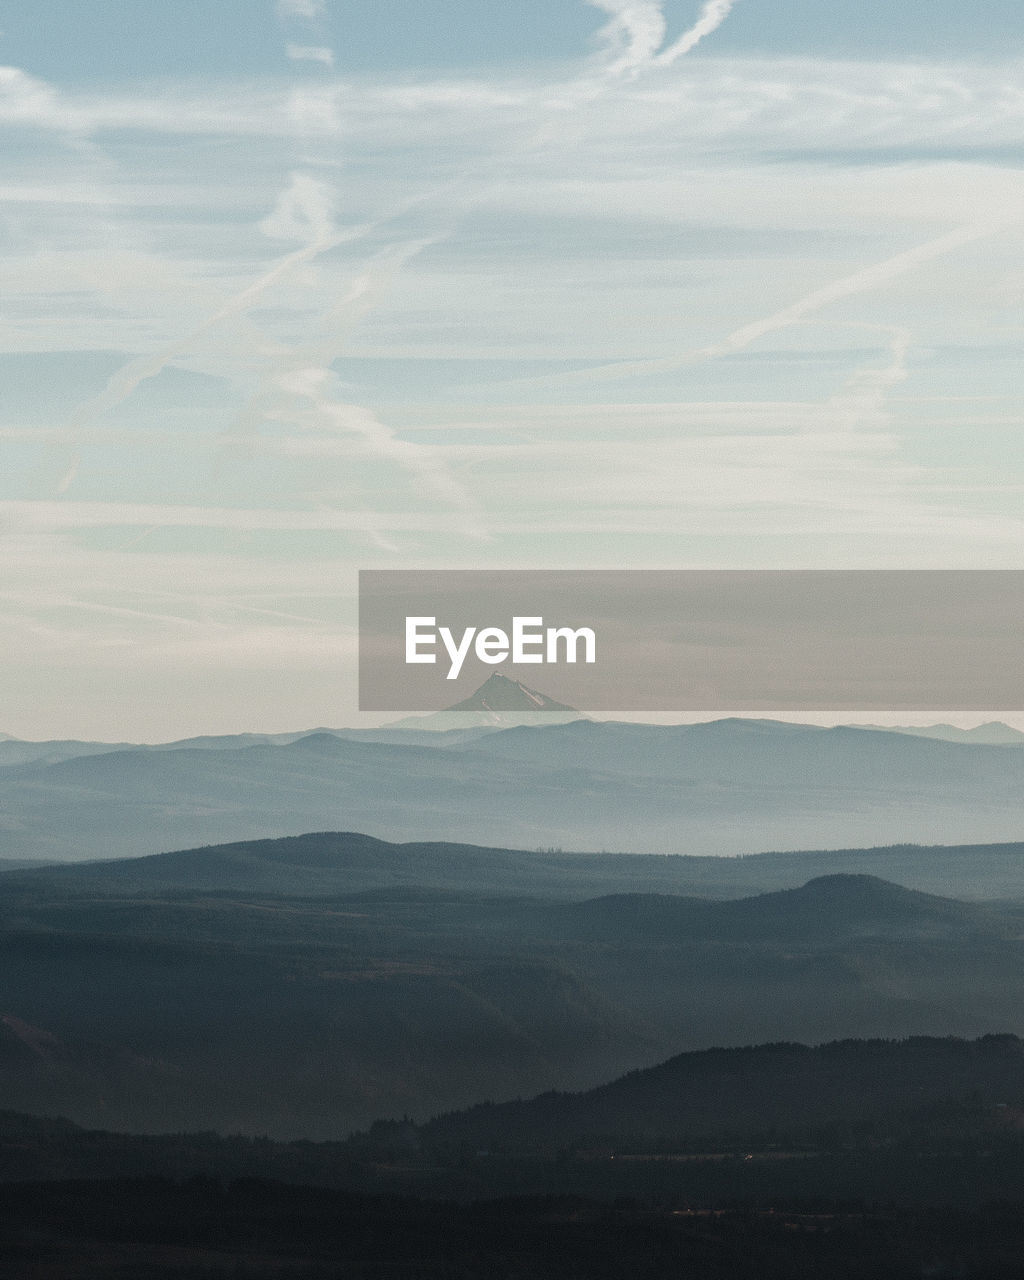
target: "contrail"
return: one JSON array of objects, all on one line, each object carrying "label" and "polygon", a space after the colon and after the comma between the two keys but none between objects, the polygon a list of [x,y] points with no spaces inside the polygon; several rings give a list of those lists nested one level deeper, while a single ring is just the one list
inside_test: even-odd
[{"label": "contrail", "polygon": [[[388,281],[412,258],[444,237],[438,232],[379,254],[352,284],[344,297],[324,316],[326,333],[320,338],[295,346],[262,375],[258,388],[245,407],[225,445],[245,444],[245,437],[238,434],[239,428],[251,430],[253,447],[257,445],[256,428],[267,416],[310,430],[311,423],[288,409],[272,408],[268,401],[273,392],[284,392],[288,397],[305,401],[313,408],[313,429],[322,428],[338,436],[360,438],[378,457],[401,468],[432,494],[461,513],[457,531],[481,541],[488,537],[480,522],[478,505],[431,448],[402,440],[393,429],[365,407],[333,399],[329,393],[332,380],[331,365],[343,353],[349,330],[380,294]],[[310,456],[316,456],[317,441],[311,442]],[[336,456],[328,449],[326,456]]]},{"label": "contrail", "polygon": [[[318,215],[302,208],[315,235],[308,244],[278,261],[268,272],[234,296],[184,336],[160,350],[130,361],[112,375],[101,393],[77,407],[66,426],[73,431],[123,403],[141,383],[159,374],[169,363],[187,351],[195,341],[223,320],[244,312],[289,272],[342,244],[369,234],[379,223],[368,223],[337,234],[328,234],[324,214]],[[618,61],[608,70],[613,73],[638,69],[646,65],[668,65],[691,50],[706,35],[714,31],[725,20],[736,0],[706,0],[695,25],[664,51],[657,53],[665,38],[666,27],[662,0],[589,0],[613,17],[605,31],[612,38],[625,39],[627,47]],[[322,0],[277,0],[280,16],[313,20],[322,18],[326,9]],[[309,192],[296,193],[294,177],[292,194],[296,203],[305,204]],[[64,489],[69,481],[67,475],[61,483]]]},{"label": "contrail", "polygon": [[616,362],[577,372],[542,379],[560,383],[601,379],[614,380],[671,370],[692,362],[729,355],[743,350],[759,339],[796,323],[834,302],[876,289],[926,263],[945,256],[963,246],[999,233],[1020,220],[1022,214],[1016,213],[967,225],[845,277],[811,293],[779,311],[738,328],[716,343],[692,350],[681,355],[649,360]]},{"label": "contrail", "polygon": [[341,244],[361,238],[371,233],[379,223],[365,223],[338,233],[330,230],[323,212],[306,209],[307,219],[315,234],[308,244],[282,258],[255,281],[227,300],[224,304],[185,335],[160,350],[128,362],[112,375],[102,392],[76,409],[67,425],[70,431],[92,422],[102,414],[122,404],[141,383],[157,375],[175,358],[187,352],[196,340],[225,319],[243,313],[252,307],[264,293],[295,268],[316,258]]},{"label": "contrail", "polygon": [[[302,189],[302,175],[294,175],[292,189],[284,195],[279,209],[265,221],[295,224],[295,209],[303,215],[310,242],[279,260],[258,279],[233,296],[189,332],[159,350],[129,361],[113,374],[98,395],[78,406],[66,424],[72,432],[124,403],[143,382],[160,374],[167,365],[185,353],[205,334],[225,319],[245,313],[285,275],[336,247],[369,234],[379,225],[379,220],[336,233],[326,211],[315,193]],[[605,73],[615,75],[657,65],[668,65],[685,54],[724,21],[736,0],[706,0],[695,25],[660,54],[667,30],[662,0],[589,0],[612,17],[603,34],[625,46],[619,58]],[[280,17],[316,22],[325,16],[324,0],[277,0]],[[448,499],[465,508],[467,501],[450,478],[444,480],[435,472],[427,476],[420,461],[412,465],[438,494],[446,490]],[[73,458],[57,488],[62,493],[70,487],[79,460]],[[392,457],[403,456],[407,466],[413,461],[402,449],[391,449]],[[297,50],[306,56],[314,53],[328,55],[330,50]]]},{"label": "contrail", "polygon": [[[306,240],[306,244],[277,261],[268,271],[230,298],[187,333],[161,349],[126,363],[112,375],[101,393],[78,407],[64,429],[76,431],[126,401],[141,383],[159,374],[167,365],[191,349],[198,339],[227,318],[244,314],[285,275],[340,245],[367,236],[412,201],[407,201],[383,218],[338,232],[335,228],[331,195],[322,183],[303,173],[293,173],[290,185],[259,227],[271,237]],[[332,402],[323,391],[330,361],[339,353],[337,330],[323,342],[301,345],[290,352],[285,365],[289,371],[272,379],[280,388],[307,400],[325,424],[360,437],[382,457],[403,468],[435,495],[463,514],[459,530],[475,538],[487,538],[480,526],[476,504],[442,462],[421,446],[400,440],[395,432],[362,407]],[[370,268],[355,281],[348,295],[327,316],[335,326],[346,311],[353,320],[371,301],[382,275]],[[386,275],[397,271],[405,262],[442,237],[435,233],[379,256]],[[56,488],[61,495],[70,488],[79,465],[73,456]],[[246,410],[253,411],[253,399]]]},{"label": "contrail", "polygon": [[329,369],[314,367],[296,370],[277,379],[278,386],[288,394],[306,400],[313,408],[317,423],[331,431],[362,438],[375,456],[398,465],[438,498],[460,511],[466,517],[459,532],[484,540],[488,537],[479,524],[476,505],[463,488],[450,474],[444,461],[434,457],[429,449],[401,439],[370,410],[362,406],[334,401],[328,397],[327,390],[331,377]]},{"label": "contrail", "polygon": [[[251,307],[263,293],[294,268],[312,260],[336,246],[369,233],[375,224],[366,224],[339,235],[316,241],[278,261],[268,272],[232,298],[188,333],[162,349],[128,362],[111,376],[102,393],[78,406],[64,427],[70,434],[91,424],[103,414],[123,404],[140,384],[156,376],[176,358],[187,353],[197,339],[226,318],[243,313]],[[71,460],[57,484],[57,493],[66,492],[75,478],[80,460],[76,454]]]},{"label": "contrail", "polygon": [[663,48],[667,27],[663,11],[663,0],[589,0],[590,4],[611,15],[611,20],[599,33],[614,47],[624,45],[619,57],[603,69],[606,76],[617,76],[629,73],[636,75],[644,68],[670,65],[693,49],[703,38],[716,30],[727,18],[737,0],[706,0],[694,25],[668,47]]},{"label": "contrail", "polygon": [[652,65],[657,66],[670,65],[679,58],[687,54],[706,36],[714,32],[725,21],[737,0],[706,0],[694,25],[666,49],[653,58]]},{"label": "contrail", "polygon": [[846,277],[810,294],[778,312],[736,330],[719,343],[699,350],[697,356],[715,357],[743,349],[764,335],[789,326],[832,302],[875,289],[923,264],[944,256],[959,248],[1002,231],[1020,217],[1012,216],[967,225]]}]

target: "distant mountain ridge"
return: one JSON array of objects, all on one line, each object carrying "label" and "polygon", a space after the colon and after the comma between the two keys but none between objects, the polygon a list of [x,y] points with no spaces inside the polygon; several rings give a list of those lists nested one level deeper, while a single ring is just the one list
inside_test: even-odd
[{"label": "distant mountain ridge", "polygon": [[[738,719],[665,726],[579,719],[572,712],[535,712],[545,724],[504,728],[330,730],[235,746],[206,740],[160,748],[130,748],[0,768],[0,857],[52,860],[138,855],[185,847],[291,835],[301,831],[365,830],[394,841],[435,841],[518,848],[612,849],[635,853],[750,854],[768,849],[853,848],[912,842],[976,844],[1016,840],[1024,824],[1024,753],[1005,746],[956,743],[885,731]],[[972,893],[967,880],[957,893]]]},{"label": "distant mountain ridge", "polygon": [[1015,746],[1024,745],[1024,732],[1000,721],[992,721],[970,728],[963,728],[942,722],[926,726],[890,726],[869,724],[857,725],[851,727],[884,731],[945,741],[984,745],[1006,745]]},{"label": "distant mountain ridge", "polygon": [[[62,739],[31,741],[0,732],[0,768],[31,763],[51,764],[78,757],[133,750],[158,752],[191,749],[216,750],[237,750],[252,746],[287,746],[312,735],[325,734],[354,741],[441,745],[441,735],[448,731],[449,742],[466,734],[471,738],[483,732],[524,725],[551,725],[590,717],[496,671],[472,695],[437,714],[411,717],[374,729],[331,728],[322,726],[299,731],[202,735],[153,744]],[[423,732],[430,733],[428,738],[416,737]]]},{"label": "distant mountain ridge", "polygon": [[[0,731],[0,768],[33,762],[52,763],[81,756],[129,750],[164,751],[187,749],[234,750],[256,745],[289,745],[307,736],[324,733],[350,740],[415,744],[429,742],[448,730],[449,746],[459,739],[459,730],[474,735],[513,727],[546,726],[591,720],[590,716],[499,672],[494,672],[472,695],[435,714],[409,717],[374,729],[320,727],[289,732],[248,732],[201,735],[152,744],[71,739],[27,740]],[[836,727],[905,735],[971,745],[1024,745],[1024,732],[998,720],[966,729],[944,723],[922,726],[901,726],[861,723]],[[696,728],[718,724],[744,724],[805,731],[823,727],[782,721],[730,718],[693,725],[645,726],[652,728]],[[431,735],[425,739],[415,736],[424,730]]]}]

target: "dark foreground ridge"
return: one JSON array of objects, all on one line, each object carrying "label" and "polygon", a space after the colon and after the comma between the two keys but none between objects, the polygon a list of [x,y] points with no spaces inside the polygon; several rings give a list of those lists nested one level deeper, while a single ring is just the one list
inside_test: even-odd
[{"label": "dark foreground ridge", "polygon": [[[917,1204],[943,1203],[952,1188],[972,1205],[999,1194],[1024,1197],[1024,1042],[1014,1035],[989,1035],[971,1041],[952,1037],[837,1041],[815,1047],[789,1043],[690,1052],[584,1092],[542,1094],[530,1100],[478,1105],[416,1125],[409,1120],[382,1120],[340,1142],[290,1142],[210,1133],[143,1135],[88,1129],[67,1120],[0,1111],[0,1182],[144,1175],[178,1178],[199,1174],[220,1179],[263,1178],[360,1191],[401,1190],[465,1199],[510,1192],[611,1194],[674,1187],[704,1205],[765,1194],[863,1196]],[[965,1166],[946,1181],[957,1161]]]},{"label": "dark foreground ridge", "polygon": [[755,1141],[778,1147],[782,1142],[809,1150],[858,1132],[884,1140],[919,1125],[926,1131],[947,1101],[968,1100],[977,1108],[1017,1113],[1024,1105],[1024,1043],[1014,1035],[989,1035],[976,1039],[914,1037],[902,1040],[845,1040],[813,1047],[793,1042],[682,1053],[655,1067],[632,1072],[609,1084],[577,1094],[548,1093],[530,1101],[483,1105],[433,1120],[420,1130],[424,1142],[467,1142],[479,1147],[552,1152],[572,1146],[655,1152],[700,1151],[717,1147],[743,1148]]},{"label": "dark foreground ridge", "polygon": [[203,1177],[176,1182],[158,1179],[16,1185],[0,1189],[0,1206],[9,1225],[0,1233],[0,1262],[6,1280],[211,1280],[482,1280],[678,1280],[683,1277],[717,1280],[919,1280],[921,1276],[1017,1280],[1024,1243],[1024,1220],[1018,1204],[991,1205],[981,1209],[913,1210],[827,1202],[820,1197],[790,1206],[736,1206],[710,1211],[621,1197],[612,1204],[574,1196],[513,1197],[458,1206],[408,1197],[371,1196],[248,1180],[223,1185]]},{"label": "dark foreground ridge", "polygon": [[386,1120],[342,1143],[291,1143],[207,1134],[145,1136],[83,1130],[67,1121],[0,1112],[0,1269],[6,1280],[118,1280],[124,1277],[294,1277],[303,1280],[457,1280],[584,1277],[613,1280],[794,1280],[829,1276],[843,1280],[916,1280],[923,1276],[1010,1280],[1019,1276],[1024,1247],[1024,1044],[1015,1036],[987,1036],[970,1042],[953,1038],[768,1045],[685,1054],[592,1091],[442,1116],[424,1126]]}]

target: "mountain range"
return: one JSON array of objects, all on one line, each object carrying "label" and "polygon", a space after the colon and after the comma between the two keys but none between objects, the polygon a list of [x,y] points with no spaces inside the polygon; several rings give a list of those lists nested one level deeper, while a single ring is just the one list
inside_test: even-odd
[{"label": "mountain range", "polygon": [[710,899],[740,898],[800,887],[812,879],[825,881],[837,874],[893,880],[926,893],[978,900],[1024,899],[1024,841],[979,845],[897,845],[858,849],[780,852],[740,856],[657,855],[567,852],[555,849],[510,849],[451,842],[389,842],[360,832],[319,832],[290,837],[236,842],[134,858],[55,864],[21,861],[0,862],[0,872],[25,872],[0,879],[0,891],[8,901],[17,894],[213,892],[327,896],[380,891],[433,890],[486,897],[545,896],[568,901],[614,895],[678,895]]},{"label": "mountain range", "polygon": [[884,731],[732,719],[695,725],[664,726],[586,721],[501,729],[328,731],[259,739],[200,739],[163,748],[134,747],[66,757],[67,747],[50,745],[42,758],[0,768],[0,857],[63,860],[146,854],[192,845],[288,835],[312,830],[362,829],[391,840],[471,841],[480,845],[723,855],[798,848],[851,847],[912,842],[976,843],[1014,840],[1021,834],[1024,753],[1015,747],[955,743]]},{"label": "mountain range", "polygon": [[865,724],[857,727],[872,729],[883,729],[891,732],[955,742],[994,745],[1024,746],[1024,732],[999,721],[992,721],[970,728],[964,728],[945,723],[939,723],[926,726],[885,726]]}]

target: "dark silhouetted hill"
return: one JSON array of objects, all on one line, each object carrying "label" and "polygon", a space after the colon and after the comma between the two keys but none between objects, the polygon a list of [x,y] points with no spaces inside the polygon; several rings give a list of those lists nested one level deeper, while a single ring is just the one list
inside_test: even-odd
[{"label": "dark silhouetted hill", "polygon": [[646,894],[616,895],[583,902],[565,911],[566,922],[577,921],[581,935],[593,938],[623,938],[630,935],[656,938],[742,942],[798,940],[803,944],[825,940],[833,944],[852,939],[878,937],[905,939],[976,937],[1017,929],[986,908],[910,890],[870,875],[835,874],[814,879],[802,887],[726,902]]},{"label": "dark silhouetted hill", "polygon": [[587,1143],[619,1144],[647,1150],[685,1150],[751,1140],[754,1135],[797,1135],[803,1142],[830,1129],[845,1129],[870,1119],[894,1118],[946,1100],[971,1098],[985,1106],[1024,1107],[1024,1044],[1014,1035],[989,1035],[976,1040],[921,1037],[902,1040],[848,1040],[811,1047],[794,1042],[683,1053],[653,1068],[632,1073],[605,1086],[578,1094],[549,1093],[529,1101],[484,1105],[437,1118],[421,1128],[423,1142],[461,1142],[484,1148],[532,1150]]}]

